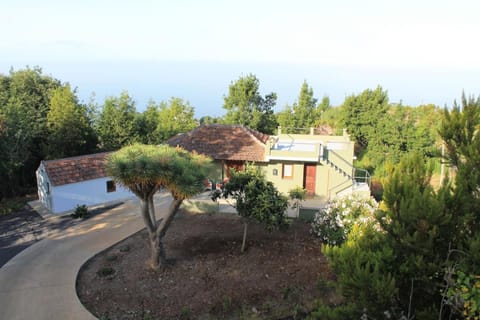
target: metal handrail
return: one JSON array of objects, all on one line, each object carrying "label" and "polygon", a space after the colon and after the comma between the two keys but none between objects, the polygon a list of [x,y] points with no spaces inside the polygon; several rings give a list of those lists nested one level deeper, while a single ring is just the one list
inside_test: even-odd
[{"label": "metal handrail", "polygon": [[[355,167],[346,160],[340,155],[336,152],[332,150],[328,150],[328,153],[332,153],[334,155],[342,161],[350,168],[353,170],[352,179],[356,181],[355,182],[359,183],[361,182],[357,180],[362,180],[363,178],[363,182],[368,184],[369,188],[371,184],[371,177],[369,172],[365,169]],[[357,176],[357,172],[361,172],[364,174],[358,175]],[[333,163],[335,163],[329,159],[327,159]]]}]

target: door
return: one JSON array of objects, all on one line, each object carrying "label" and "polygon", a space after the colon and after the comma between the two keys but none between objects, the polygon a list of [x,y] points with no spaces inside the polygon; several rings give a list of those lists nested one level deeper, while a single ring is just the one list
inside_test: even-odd
[{"label": "door", "polygon": [[316,164],[305,164],[304,167],[304,187],[307,191],[307,195],[312,196],[316,195],[315,194],[316,182]]},{"label": "door", "polygon": [[226,162],[226,174],[227,178],[230,178],[232,169],[238,172],[239,171],[243,171],[244,169],[244,161],[231,161],[231,160]]}]

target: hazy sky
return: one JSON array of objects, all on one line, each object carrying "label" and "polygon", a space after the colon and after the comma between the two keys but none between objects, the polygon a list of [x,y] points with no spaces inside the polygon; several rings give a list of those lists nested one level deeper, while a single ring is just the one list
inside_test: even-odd
[{"label": "hazy sky", "polygon": [[29,65],[42,67],[44,72],[78,87],[79,96],[86,101],[93,91],[100,102],[107,95],[117,95],[125,88],[138,103],[138,109],[143,109],[149,97],[159,101],[178,96],[190,101],[199,115],[222,114],[222,96],[227,93],[229,83],[243,74],[254,73],[259,77],[264,95],[274,90],[279,96],[278,110],[295,101],[304,78],[312,86],[318,98],[328,94],[334,104],[340,104],[347,95],[380,85],[387,89],[391,100],[413,105],[422,103],[451,104],[464,90],[468,94],[480,95],[480,18],[480,1],[420,1],[383,1],[245,0],[240,1],[186,0],[159,1],[45,0],[41,1],[1,0],[0,5],[0,29],[2,33],[0,44],[0,73],[7,73],[11,67],[19,69]]}]

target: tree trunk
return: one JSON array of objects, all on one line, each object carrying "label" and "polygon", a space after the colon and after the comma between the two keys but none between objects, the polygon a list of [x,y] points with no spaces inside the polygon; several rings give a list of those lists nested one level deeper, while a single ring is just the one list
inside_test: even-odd
[{"label": "tree trunk", "polygon": [[245,250],[246,241],[248,225],[248,223],[245,219],[244,224],[244,228],[243,239],[241,248],[241,252],[242,254]]},{"label": "tree trunk", "polygon": [[154,270],[158,270],[160,266],[161,262],[161,254],[162,256],[161,250],[163,247],[161,244],[160,239],[153,233],[154,234],[149,234],[151,248],[150,267]]},{"label": "tree trunk", "polygon": [[151,248],[150,267],[154,270],[158,270],[161,265],[165,265],[167,261],[166,256],[166,252],[163,245],[163,238],[177,211],[184,199],[173,199],[168,209],[167,215],[158,221],[151,221],[155,216],[153,205],[153,201],[149,196],[149,198],[141,200],[141,212],[148,231]]}]

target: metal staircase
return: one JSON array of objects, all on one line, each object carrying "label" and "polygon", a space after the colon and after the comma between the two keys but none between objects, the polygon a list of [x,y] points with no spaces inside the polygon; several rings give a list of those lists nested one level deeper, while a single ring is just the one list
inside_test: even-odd
[{"label": "metal staircase", "polygon": [[[320,162],[334,169],[334,171],[344,176],[345,180],[339,184],[330,188],[329,191],[329,198],[345,195],[357,191],[362,191],[369,192],[370,189],[371,177],[368,171],[360,168],[356,168],[335,151],[324,149],[320,157]],[[342,162],[342,166],[338,165]]]}]

